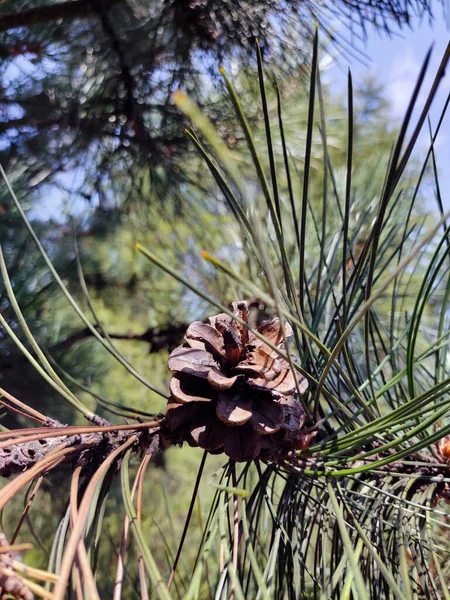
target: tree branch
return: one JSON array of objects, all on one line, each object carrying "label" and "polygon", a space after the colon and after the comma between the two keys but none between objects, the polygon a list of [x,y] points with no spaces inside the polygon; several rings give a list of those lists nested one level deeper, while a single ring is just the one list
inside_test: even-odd
[{"label": "tree branch", "polygon": [[[138,341],[145,342],[150,344],[150,353],[158,352],[163,349],[171,350],[179,344],[188,326],[186,323],[179,325],[173,325],[163,328],[156,327],[147,329],[142,335],[130,332],[120,333],[107,333],[111,339],[120,340]],[[63,351],[83,340],[94,336],[92,332],[89,328],[85,328],[77,332],[58,342],[49,349],[50,353]]]},{"label": "tree branch", "polygon": [[[42,428],[31,430],[22,430],[29,433],[18,438],[11,437],[7,442],[2,443],[0,449],[0,477],[8,477],[15,474],[25,472],[41,462],[45,461],[51,453],[56,457],[59,450],[66,451],[65,455],[61,453],[61,459],[48,469],[63,463],[72,462],[80,464],[92,470],[98,467],[105,458],[131,437],[136,437],[136,442],[133,446],[134,451],[145,451],[156,452],[173,443],[166,428],[164,418],[157,417],[154,421],[137,425],[131,428],[109,424],[105,419],[100,426],[83,427],[53,426],[52,420],[48,420],[48,435]],[[74,429],[85,433],[72,433]]]},{"label": "tree branch", "polygon": [[[99,139],[103,137],[108,137],[122,141],[126,140],[128,144],[150,151],[158,149],[164,152],[165,147],[169,151],[172,146],[178,147],[187,143],[187,137],[181,135],[177,136],[161,135],[142,135],[143,129],[138,131],[136,136],[127,135],[122,129],[118,134],[111,129],[102,129],[102,127],[107,127],[109,123],[104,119],[100,119],[97,117],[87,117],[80,120],[75,105],[71,111],[60,116],[52,118],[39,120],[27,116],[6,121],[0,121],[0,134],[6,134],[11,130],[18,130],[22,131],[28,129],[38,132],[42,131],[56,125],[63,127],[68,127],[79,132],[83,132],[85,136],[94,139]],[[0,100],[0,107],[2,103]]]},{"label": "tree branch", "polygon": [[[26,27],[37,24],[62,19],[86,18],[98,13],[98,2],[90,0],[75,0],[25,10],[0,16],[0,31],[4,31],[21,27]],[[123,0],[101,0],[101,8],[107,9]]]},{"label": "tree branch", "polygon": [[[138,334],[130,332],[120,333],[108,333],[109,337],[116,340],[143,341],[150,344],[150,353],[158,352],[163,349],[170,350],[174,349],[181,341],[188,327],[188,324],[181,324],[177,325],[169,325],[165,327],[160,327],[148,328],[145,332]],[[66,350],[82,340],[93,337],[91,329],[85,328],[63,339],[49,349],[50,352]],[[246,301],[250,309],[256,309],[257,312],[258,322],[262,322],[268,316],[264,302],[259,297],[252,297]]]},{"label": "tree branch", "polygon": [[[113,50],[118,57],[121,71],[121,77],[125,86],[126,96],[124,111],[127,118],[130,123],[134,122],[138,115],[137,107],[134,96],[135,86],[135,82],[131,72],[130,65],[122,42],[120,38],[117,34],[109,17],[104,3],[100,2],[98,13],[104,30],[111,40]],[[141,130],[142,128],[142,123],[139,123]]]}]

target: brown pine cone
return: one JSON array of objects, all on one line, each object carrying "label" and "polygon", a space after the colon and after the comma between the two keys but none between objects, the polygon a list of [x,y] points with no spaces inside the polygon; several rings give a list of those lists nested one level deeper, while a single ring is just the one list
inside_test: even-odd
[{"label": "brown pine cone", "polygon": [[[296,391],[295,380],[289,364],[267,345],[235,320],[224,313],[207,318],[207,323],[195,322],[190,325],[185,336],[185,343],[171,353],[168,363],[170,370],[175,373],[170,382],[171,398],[168,403],[166,415],[168,426],[172,434],[179,434],[180,439],[187,439],[190,444],[215,453],[223,452],[236,461],[249,461],[262,454],[269,456],[292,446],[305,421],[305,414],[301,404],[292,396]],[[264,337],[280,349],[285,339],[292,335],[292,328],[287,323],[283,337],[279,318],[275,318],[257,329]],[[247,323],[248,311],[247,302],[234,302],[233,313]],[[300,393],[305,393],[308,384],[306,378],[296,374]]]},{"label": "brown pine cone", "polygon": [[0,554],[0,599],[29,600],[33,600],[34,596],[26,584],[26,582],[16,570],[13,560],[18,557],[8,550],[9,545],[5,535],[0,532],[0,546],[3,550]]}]

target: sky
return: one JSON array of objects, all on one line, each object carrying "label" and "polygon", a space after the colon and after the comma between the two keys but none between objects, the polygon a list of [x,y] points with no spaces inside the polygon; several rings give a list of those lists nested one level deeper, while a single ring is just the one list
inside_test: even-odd
[{"label": "sky", "polygon": [[[450,25],[444,17],[443,11],[437,6],[435,19],[432,25],[427,18],[421,22],[415,21],[412,29],[397,30],[391,38],[371,30],[364,50],[368,58],[364,64],[355,59],[341,59],[332,69],[330,77],[334,85],[343,90],[346,85],[347,66],[351,69],[354,88],[370,73],[375,75],[377,80],[385,85],[385,94],[392,106],[392,115],[401,122],[404,115],[420,70],[428,50],[434,44],[432,55],[426,78],[419,97],[413,120],[416,123],[432,83],[450,38]],[[450,209],[450,110],[443,123],[435,145],[435,151],[438,167],[441,193],[445,211]],[[447,68],[447,73],[441,84],[430,113],[432,128],[436,126],[446,99],[450,92],[450,68]],[[426,123],[416,151],[420,152],[428,148],[429,136]]]}]

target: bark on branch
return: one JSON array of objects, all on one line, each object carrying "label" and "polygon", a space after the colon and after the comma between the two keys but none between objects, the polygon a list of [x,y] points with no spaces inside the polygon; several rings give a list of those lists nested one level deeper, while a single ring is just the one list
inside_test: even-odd
[{"label": "bark on branch", "polygon": [[[140,334],[130,332],[120,333],[108,333],[110,338],[116,340],[125,340],[146,342],[150,344],[150,353],[157,352],[163,349],[172,349],[179,344],[188,326],[185,323],[180,325],[172,325],[165,328],[161,328],[157,327],[148,329],[144,332]],[[93,337],[92,330],[85,328],[62,340],[50,348],[50,352],[66,350],[82,340]]]},{"label": "bark on branch", "polygon": [[[62,425],[58,427],[49,427],[48,437],[43,433],[39,433],[31,440],[18,443],[12,437],[7,447],[0,448],[0,477],[6,477],[26,471],[43,460],[51,453],[55,454],[60,450],[73,447],[74,451],[63,462],[75,462],[84,466],[95,469],[109,454],[133,436],[138,439],[133,448],[135,452],[142,451],[157,452],[170,443],[161,432],[161,427],[164,423],[164,418],[150,423],[146,426],[142,425],[132,429],[125,430],[109,425],[105,427],[92,427],[92,432],[71,434],[72,428]],[[59,435],[67,430],[67,435]]]}]

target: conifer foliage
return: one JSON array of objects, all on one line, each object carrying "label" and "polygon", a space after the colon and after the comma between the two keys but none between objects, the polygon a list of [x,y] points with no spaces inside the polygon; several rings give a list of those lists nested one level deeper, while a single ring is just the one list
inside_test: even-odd
[{"label": "conifer foliage", "polygon": [[267,62],[275,73],[294,73],[307,59],[312,22],[317,21],[333,41],[337,22],[341,30],[337,39],[356,39],[353,33],[364,35],[366,27],[371,24],[388,31],[392,23],[408,24],[412,15],[422,15],[432,9],[429,0],[393,0],[348,2],[344,0],[317,3],[313,0],[264,1],[210,0],[71,0],[51,3],[40,0],[6,0],[0,4],[1,107],[0,130],[2,164],[10,171],[27,165],[26,176],[33,184],[80,165],[85,168],[80,186],[83,198],[108,202],[106,190],[117,177],[132,184],[133,174],[143,165],[162,166],[171,170],[172,176],[164,178],[165,185],[185,180],[185,175],[177,165],[179,157],[189,148],[182,133],[183,119],[170,101],[171,92],[185,87],[211,118],[225,126],[232,116],[228,106],[204,84],[206,79],[218,81],[217,65],[235,61],[244,72],[252,54],[255,36],[271,42],[264,47]]}]

